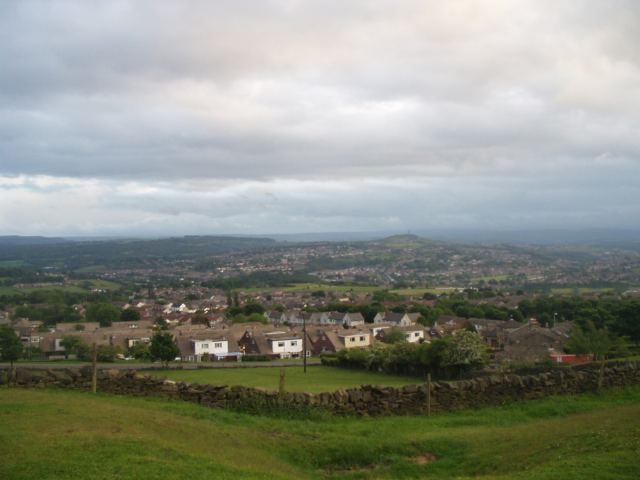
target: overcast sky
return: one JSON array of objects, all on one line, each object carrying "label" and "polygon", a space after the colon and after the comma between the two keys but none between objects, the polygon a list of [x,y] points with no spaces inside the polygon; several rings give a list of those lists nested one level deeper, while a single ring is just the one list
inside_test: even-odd
[{"label": "overcast sky", "polygon": [[581,0],[251,1],[50,1],[0,1],[0,234],[70,235],[264,233],[405,230],[458,227],[500,229],[640,227],[640,2],[633,0]]}]

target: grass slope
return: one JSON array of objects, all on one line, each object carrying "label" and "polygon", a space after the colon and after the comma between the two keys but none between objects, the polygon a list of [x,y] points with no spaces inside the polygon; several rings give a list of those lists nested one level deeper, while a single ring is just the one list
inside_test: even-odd
[{"label": "grass slope", "polygon": [[[435,417],[349,418],[331,418],[321,421],[269,418],[210,409],[186,403],[151,399],[128,398],[71,391],[0,389],[0,479],[125,479],[335,479],[469,478],[490,479],[635,479],[640,469],[640,387],[591,396],[563,397]],[[427,452],[437,460],[423,466],[416,460],[430,458]]]},{"label": "grass slope", "polygon": [[[400,386],[424,382],[418,378],[387,375],[378,373],[321,366],[309,366],[305,375],[302,367],[285,367],[285,386],[288,391],[308,392],[313,393],[333,391],[339,389],[355,387],[365,384],[372,384],[388,386]],[[205,384],[228,385],[241,385],[278,390],[280,367],[263,367],[258,368],[201,369],[197,370],[155,370],[148,373],[173,380]]]}]

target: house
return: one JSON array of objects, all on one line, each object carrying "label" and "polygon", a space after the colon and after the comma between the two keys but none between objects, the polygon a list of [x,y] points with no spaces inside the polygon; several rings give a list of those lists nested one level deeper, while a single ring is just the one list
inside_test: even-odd
[{"label": "house", "polygon": [[[246,355],[252,355],[261,354],[260,348],[256,339],[252,331],[246,330],[243,334],[238,341],[238,345],[240,352]],[[264,352],[265,354],[268,352]]]},{"label": "house", "polygon": [[554,353],[549,354],[551,359],[555,363],[562,363],[574,365],[578,365],[593,362],[593,355],[582,355],[559,353]]},{"label": "house", "polygon": [[406,341],[410,343],[420,343],[424,342],[426,338],[425,331],[423,328],[416,326],[399,327],[383,326],[381,327],[375,327],[372,331],[376,340],[384,342],[385,341],[385,337],[391,330],[398,331],[404,334]]},{"label": "house", "polygon": [[202,361],[203,357],[208,356],[218,359],[222,358],[229,353],[229,341],[224,337],[217,338],[197,339],[192,340],[194,360],[198,362]]},{"label": "house", "polygon": [[266,319],[273,325],[280,325],[288,322],[289,318],[286,313],[278,311],[271,311],[263,313]]},{"label": "house", "polygon": [[265,333],[272,354],[282,359],[294,357],[299,357],[302,355],[303,347],[303,339],[295,334],[284,332],[274,332],[272,333]]},{"label": "house", "polygon": [[345,327],[352,328],[366,325],[365,324],[365,320],[363,316],[360,312],[355,312],[353,313],[348,313],[344,314],[342,322]]},{"label": "house", "polygon": [[306,322],[307,324],[311,324],[311,316],[314,315],[307,312],[298,312],[292,311],[288,313],[288,321],[289,325],[301,325]]},{"label": "house", "polygon": [[501,349],[503,346],[507,332],[521,327],[522,324],[513,320],[497,320],[474,318],[469,318],[468,322],[480,336],[489,347],[493,349]]},{"label": "house", "polygon": [[398,327],[398,330],[402,332],[405,336],[407,342],[412,343],[421,343],[425,341],[426,337],[424,328],[417,326],[409,326],[405,327]]},{"label": "house", "polygon": [[347,331],[338,333],[338,338],[341,342],[344,348],[360,348],[369,347],[371,344],[371,335],[369,332],[359,331],[352,332],[350,331]]},{"label": "house", "polygon": [[140,337],[129,337],[126,339],[126,343],[127,349],[130,349],[136,345],[140,343],[144,344],[148,344],[151,342],[151,338],[148,336],[142,336]]},{"label": "house", "polygon": [[327,325],[332,326],[343,325],[345,318],[345,314],[341,312],[333,311],[331,312],[324,312],[321,314],[320,323],[322,325]]},{"label": "house", "polygon": [[318,331],[308,333],[308,341],[307,350],[311,352],[309,353],[314,356],[318,356],[324,353],[331,353],[336,352],[336,347],[327,334],[324,330],[316,330]]},{"label": "house", "polygon": [[401,327],[415,325],[417,321],[420,317],[420,313],[407,313],[385,312],[379,312],[374,318],[374,324],[381,323],[387,323],[392,325]]},{"label": "house", "polygon": [[534,363],[549,360],[552,353],[558,352],[562,352],[568,339],[567,335],[549,328],[542,327],[534,321],[530,321],[529,323],[511,331],[507,332],[504,344],[503,350],[496,353],[496,359],[521,363]]}]

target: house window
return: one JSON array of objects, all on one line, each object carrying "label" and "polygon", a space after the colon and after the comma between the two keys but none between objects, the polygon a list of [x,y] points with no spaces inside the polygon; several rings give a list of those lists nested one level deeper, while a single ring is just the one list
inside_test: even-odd
[{"label": "house window", "polygon": [[278,342],[278,347],[283,347],[285,346],[285,342]]},{"label": "house window", "polygon": [[203,345],[202,343],[202,349],[208,349],[209,347],[208,343],[204,343]]},{"label": "house window", "polygon": [[419,335],[419,332],[415,332],[414,335],[415,337],[419,337],[420,333]]},{"label": "house window", "polygon": [[218,349],[222,348],[222,343],[220,342],[216,342],[218,343],[214,343],[214,348]]},{"label": "house window", "polygon": [[364,336],[360,336],[359,339],[361,341],[365,341],[365,337]]},{"label": "house window", "polygon": [[295,346],[297,345],[297,341],[291,341],[290,344],[291,346]]},{"label": "house window", "polygon": [[355,338],[354,337],[350,337],[349,340],[351,342],[355,342]]}]

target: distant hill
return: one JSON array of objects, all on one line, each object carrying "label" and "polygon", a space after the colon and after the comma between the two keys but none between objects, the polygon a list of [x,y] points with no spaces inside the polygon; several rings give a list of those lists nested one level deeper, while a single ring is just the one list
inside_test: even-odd
[{"label": "distant hill", "polygon": [[393,235],[380,240],[375,240],[370,243],[381,244],[391,248],[413,248],[433,244],[435,241],[412,234],[402,234],[400,235]]},{"label": "distant hill", "polygon": [[63,238],[52,237],[34,236],[21,236],[14,235],[10,236],[0,236],[0,248],[6,246],[36,245],[48,245],[64,243],[69,241]]},{"label": "distant hill", "polygon": [[494,244],[501,243],[519,245],[527,244],[532,245],[606,245],[626,247],[633,247],[640,244],[640,230],[636,229],[549,229],[503,230],[455,229],[418,230],[420,235],[437,240],[468,243],[483,243]]},{"label": "distant hill", "polygon": [[62,239],[50,242],[17,242],[0,245],[0,260],[21,260],[29,264],[40,266],[56,264],[71,268],[98,265],[109,265],[119,267],[137,267],[160,260],[198,259],[207,256],[274,247],[280,244],[274,240],[267,238],[228,237],[216,236],[186,236],[180,237],[147,240],[141,239],[124,239],[101,241],[66,241]]}]

